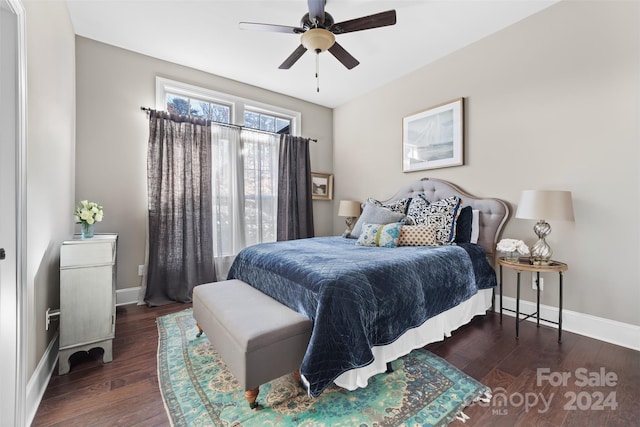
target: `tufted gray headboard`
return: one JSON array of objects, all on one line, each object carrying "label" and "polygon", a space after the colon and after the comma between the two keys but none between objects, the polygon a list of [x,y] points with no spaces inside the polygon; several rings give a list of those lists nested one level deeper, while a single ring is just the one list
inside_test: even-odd
[{"label": "tufted gray headboard", "polygon": [[396,200],[407,197],[413,197],[423,192],[426,199],[431,202],[455,195],[459,197],[463,200],[463,206],[470,206],[474,209],[479,210],[479,220],[480,226],[478,242],[485,250],[489,258],[493,259],[496,249],[496,245],[502,229],[509,216],[510,210],[508,204],[500,199],[476,197],[465,192],[452,183],[443,180],[431,178],[423,178],[420,180],[412,183],[402,188],[393,196],[385,202]]}]

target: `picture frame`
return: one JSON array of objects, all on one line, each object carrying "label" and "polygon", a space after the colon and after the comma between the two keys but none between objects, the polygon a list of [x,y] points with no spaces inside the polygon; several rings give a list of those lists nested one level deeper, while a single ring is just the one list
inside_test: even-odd
[{"label": "picture frame", "polygon": [[314,172],[312,172],[312,200],[332,200],[333,194],[333,174]]},{"label": "picture frame", "polygon": [[408,172],[464,165],[464,98],[459,98],[403,118],[403,140],[402,151],[403,172]]}]

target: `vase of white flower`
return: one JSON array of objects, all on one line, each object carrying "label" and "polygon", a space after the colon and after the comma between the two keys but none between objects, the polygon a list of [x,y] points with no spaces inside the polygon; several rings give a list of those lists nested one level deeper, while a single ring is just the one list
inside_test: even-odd
[{"label": "vase of white flower", "polygon": [[82,239],[86,239],[94,237],[94,233],[95,223],[94,224],[90,224],[86,222],[81,222],[81,235]]},{"label": "vase of white flower", "polygon": [[519,253],[516,251],[512,252],[506,252],[505,255],[505,260],[508,262],[518,262],[519,258]]},{"label": "vase of white flower", "polygon": [[499,251],[504,253],[506,255],[504,257],[506,262],[518,262],[520,255],[529,255],[529,249],[525,243],[521,240],[511,239],[502,239],[498,244],[496,248]]},{"label": "vase of white flower", "polygon": [[94,231],[95,223],[102,221],[104,213],[103,212],[103,207],[97,203],[83,200],[77,206],[74,212],[75,221],[81,225],[81,235],[83,239],[86,239],[94,237]]}]

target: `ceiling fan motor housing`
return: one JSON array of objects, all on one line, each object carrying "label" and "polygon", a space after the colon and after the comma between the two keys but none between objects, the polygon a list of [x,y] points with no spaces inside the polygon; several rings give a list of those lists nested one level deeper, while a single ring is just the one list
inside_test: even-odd
[{"label": "ceiling fan motor housing", "polygon": [[331,27],[335,23],[333,18],[328,12],[324,12],[324,20],[322,23],[316,22],[310,18],[309,13],[306,13],[302,18],[300,22],[300,27],[306,30],[317,28],[322,28],[326,29]]}]

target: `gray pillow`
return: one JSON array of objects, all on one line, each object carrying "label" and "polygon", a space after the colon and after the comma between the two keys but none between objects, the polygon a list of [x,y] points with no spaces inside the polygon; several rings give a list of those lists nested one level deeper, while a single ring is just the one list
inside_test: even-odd
[{"label": "gray pillow", "polygon": [[380,224],[382,225],[402,221],[406,215],[398,212],[394,212],[389,209],[370,203],[366,203],[362,213],[358,219],[349,237],[354,238],[359,238],[364,223],[375,224]]}]

